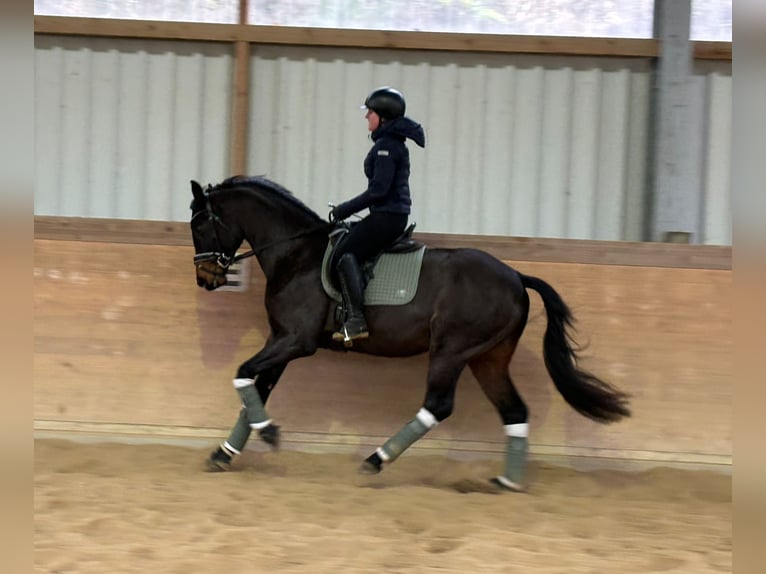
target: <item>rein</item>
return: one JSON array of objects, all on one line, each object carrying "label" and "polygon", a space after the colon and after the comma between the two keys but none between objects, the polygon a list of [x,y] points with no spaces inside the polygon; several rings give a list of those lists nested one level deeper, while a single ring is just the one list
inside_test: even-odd
[{"label": "rein", "polygon": [[312,234],[321,229],[327,229],[333,226],[333,223],[323,222],[302,231],[286,237],[277,239],[238,255],[230,256],[223,253],[219,246],[221,245],[218,233],[218,226],[222,227],[229,232],[230,228],[222,221],[218,215],[213,212],[208,199],[204,211],[200,210],[192,215],[192,220],[203,213],[207,213],[209,221],[212,223],[218,250],[219,251],[211,251],[195,254],[194,259],[195,265],[208,261],[215,260],[216,264],[225,271],[234,263],[258,254],[267,249],[277,245],[283,243],[305,236]]},{"label": "rein", "polygon": [[255,255],[273,246],[293,240],[313,233],[319,230],[331,227],[334,224],[323,222],[305,230],[287,237],[274,240],[263,245],[257,248],[235,256],[231,258],[230,264],[235,262]]}]

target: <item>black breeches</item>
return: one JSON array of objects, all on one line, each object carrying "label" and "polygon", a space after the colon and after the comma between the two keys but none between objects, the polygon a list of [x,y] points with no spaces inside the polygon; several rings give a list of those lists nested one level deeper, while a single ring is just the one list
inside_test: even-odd
[{"label": "black breeches", "polygon": [[367,261],[372,259],[395,241],[405,230],[408,220],[408,215],[404,214],[381,212],[373,212],[360,221],[354,224],[351,229],[341,240],[340,244],[334,253],[331,265],[331,274],[335,277],[338,262],[343,254],[350,253],[354,255],[359,265],[363,264]]}]

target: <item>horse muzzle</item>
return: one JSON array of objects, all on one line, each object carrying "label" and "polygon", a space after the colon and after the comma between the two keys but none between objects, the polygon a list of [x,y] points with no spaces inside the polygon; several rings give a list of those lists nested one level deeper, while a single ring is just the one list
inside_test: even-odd
[{"label": "horse muzzle", "polygon": [[211,291],[224,285],[226,285],[227,281],[226,273],[228,268],[220,265],[217,261],[211,260],[205,260],[203,261],[195,262],[197,285]]}]

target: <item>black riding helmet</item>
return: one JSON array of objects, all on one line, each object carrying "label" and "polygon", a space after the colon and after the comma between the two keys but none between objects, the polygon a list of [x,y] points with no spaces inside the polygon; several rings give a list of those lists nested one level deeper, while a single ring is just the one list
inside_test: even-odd
[{"label": "black riding helmet", "polygon": [[364,107],[375,112],[380,116],[382,120],[392,120],[403,116],[406,108],[406,103],[403,94],[395,89],[388,87],[382,87],[373,91],[366,99],[364,103]]}]

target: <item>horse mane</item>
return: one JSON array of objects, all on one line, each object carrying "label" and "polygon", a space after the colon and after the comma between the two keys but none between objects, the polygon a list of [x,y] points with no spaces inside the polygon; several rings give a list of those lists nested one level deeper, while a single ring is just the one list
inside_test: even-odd
[{"label": "horse mane", "polygon": [[313,220],[318,221],[322,221],[321,217],[288,190],[279,184],[263,176],[248,176],[238,175],[227,178],[210,191],[240,188],[249,189],[253,191],[266,191],[272,196],[282,200],[287,203],[296,208]]}]

